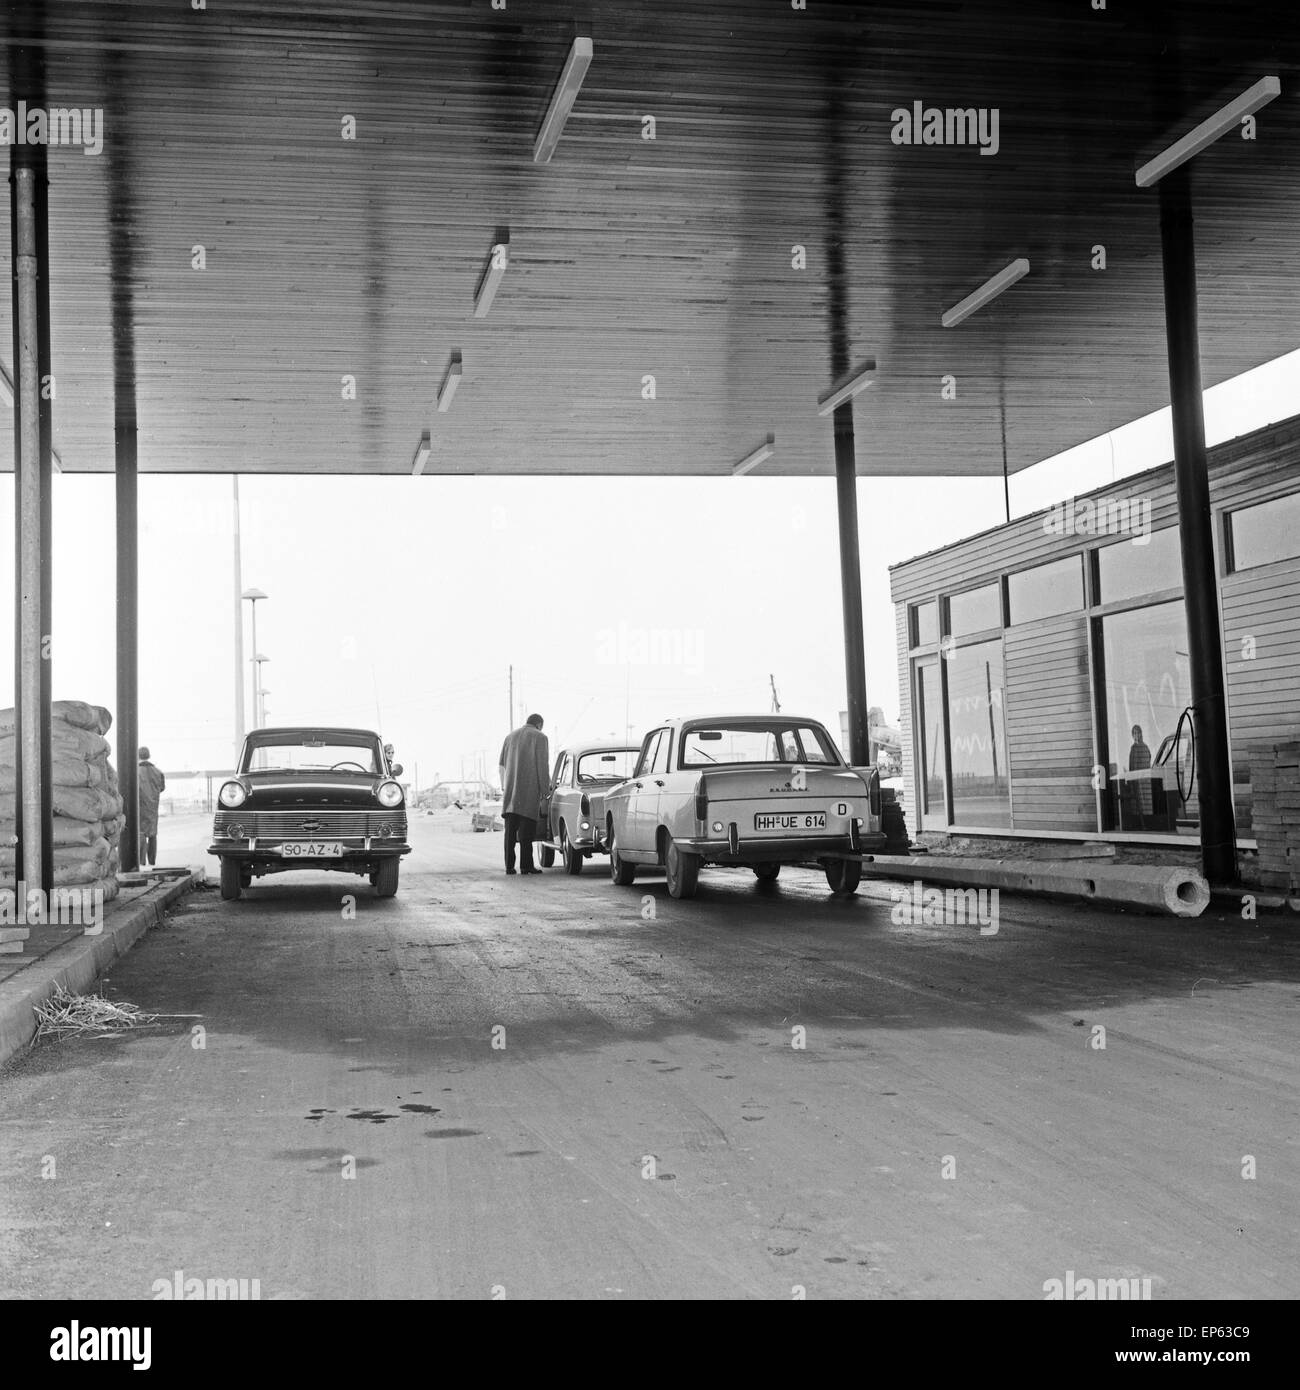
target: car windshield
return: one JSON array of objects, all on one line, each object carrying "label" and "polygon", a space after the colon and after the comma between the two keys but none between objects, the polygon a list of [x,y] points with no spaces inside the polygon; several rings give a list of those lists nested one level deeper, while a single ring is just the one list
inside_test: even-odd
[{"label": "car windshield", "polygon": [[363,772],[369,775],[380,775],[377,744],[371,743],[348,743],[316,738],[310,735],[296,734],[284,738],[257,742],[251,745],[244,771],[258,772],[265,771],[318,771],[335,769],[346,772]]},{"label": "car windshield", "polygon": [[828,735],[821,727],[807,724],[794,725],[775,720],[769,723],[719,724],[689,728],[683,734],[681,767],[692,768],[720,765],[771,762],[798,764],[839,765],[839,761]]},{"label": "car windshield", "polygon": [[579,757],[577,767],[577,780],[579,785],[622,782],[631,777],[640,749],[629,748],[588,753]]}]

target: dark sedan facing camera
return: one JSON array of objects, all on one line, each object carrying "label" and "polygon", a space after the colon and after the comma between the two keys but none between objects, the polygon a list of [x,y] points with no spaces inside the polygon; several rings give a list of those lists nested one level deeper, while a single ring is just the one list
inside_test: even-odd
[{"label": "dark sedan facing camera", "polygon": [[299,869],[329,870],[367,876],[379,897],[391,897],[397,893],[401,857],[409,852],[404,792],[397,780],[402,765],[390,762],[391,750],[376,733],[358,729],[300,726],[256,730],[245,738],[235,777],[221,786],[210,852],[221,860],[221,898],[235,901],[255,877]]}]

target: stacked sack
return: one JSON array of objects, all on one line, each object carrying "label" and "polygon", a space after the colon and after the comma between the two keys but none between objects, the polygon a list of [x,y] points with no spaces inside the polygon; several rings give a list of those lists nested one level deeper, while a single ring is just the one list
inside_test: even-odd
[{"label": "stacked sack", "polygon": [[[52,707],[52,777],[54,885],[103,890],[105,903],[117,897],[118,843],[125,821],[115,770],[108,760],[110,745],[104,736],[113,721],[108,709],[78,701],[55,701]],[[0,893],[12,893],[17,876],[16,833],[17,752],[15,744],[15,711],[0,711]]]}]

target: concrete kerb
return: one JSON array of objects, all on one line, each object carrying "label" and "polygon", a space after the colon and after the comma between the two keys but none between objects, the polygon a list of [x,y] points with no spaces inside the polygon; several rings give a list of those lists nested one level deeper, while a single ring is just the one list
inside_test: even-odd
[{"label": "concrete kerb", "polygon": [[1207,908],[1211,897],[1209,886],[1198,872],[1166,866],[1091,864],[1083,861],[1062,865],[1033,860],[983,860],[949,857],[909,857],[876,855],[864,857],[864,874],[870,876],[1073,898],[1111,907],[1126,907],[1164,915],[1196,918]]},{"label": "concrete kerb", "polygon": [[70,993],[82,993],[118,958],[125,954],[143,934],[163,920],[167,908],[202,880],[203,874],[190,872],[157,887],[106,916],[102,934],[75,937],[0,985],[0,1066],[29,1046],[37,1029],[35,1009],[61,986]]}]

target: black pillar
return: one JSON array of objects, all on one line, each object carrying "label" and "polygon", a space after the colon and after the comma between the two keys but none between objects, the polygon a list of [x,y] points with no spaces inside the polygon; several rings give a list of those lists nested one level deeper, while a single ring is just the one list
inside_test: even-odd
[{"label": "black pillar", "polygon": [[[53,662],[52,613],[52,561],[53,391],[42,390],[39,409],[40,443],[39,456],[41,475],[40,547],[42,559],[40,583],[41,630],[46,636],[40,670],[40,706],[43,715],[39,773],[42,792],[41,875],[42,887],[47,894],[53,889],[54,863],[52,771],[52,666]],[[54,383],[50,331],[50,260],[49,251],[47,149],[43,145],[36,148],[34,197],[37,244],[38,369],[41,383]]]},{"label": "black pillar", "polygon": [[848,759],[855,765],[864,766],[870,763],[869,724],[866,685],[854,426],[852,400],[837,407],[833,413],[834,448],[836,476],[849,739]]},{"label": "black pillar", "polygon": [[120,869],[127,873],[139,868],[138,763],[138,582],[137,433],[133,392],[128,407],[119,398],[115,428],[116,477],[115,481],[117,642],[116,738],[119,790],[124,803],[125,824],[119,846]]},{"label": "black pillar", "polygon": [[1212,883],[1227,884],[1237,881],[1237,871],[1231,759],[1227,733],[1224,674],[1204,428],[1202,384],[1200,375],[1195,254],[1189,173],[1185,167],[1166,176],[1160,183],[1160,216],[1166,320],[1181,553],[1187,623],[1203,873]]},{"label": "black pillar", "polygon": [[[851,399],[834,409],[832,418],[837,497],[849,745],[847,755],[852,765],[865,766],[871,762],[866,684],[853,405]],[[850,370],[851,359],[846,242],[849,234],[846,195],[849,176],[844,92],[849,79],[847,67],[839,63],[831,69],[827,109],[826,272],[828,295],[829,363],[831,382],[840,382]]]},{"label": "black pillar", "polygon": [[48,893],[53,886],[50,646],[50,593],[51,471],[49,402],[41,400],[43,383],[49,379],[48,312],[41,314],[39,282],[48,278],[48,238],[39,234],[39,218],[48,203],[36,193],[45,183],[44,161],[31,158],[31,147],[14,147],[11,157],[11,237],[15,458],[15,764],[17,771],[15,794],[19,879]]}]

